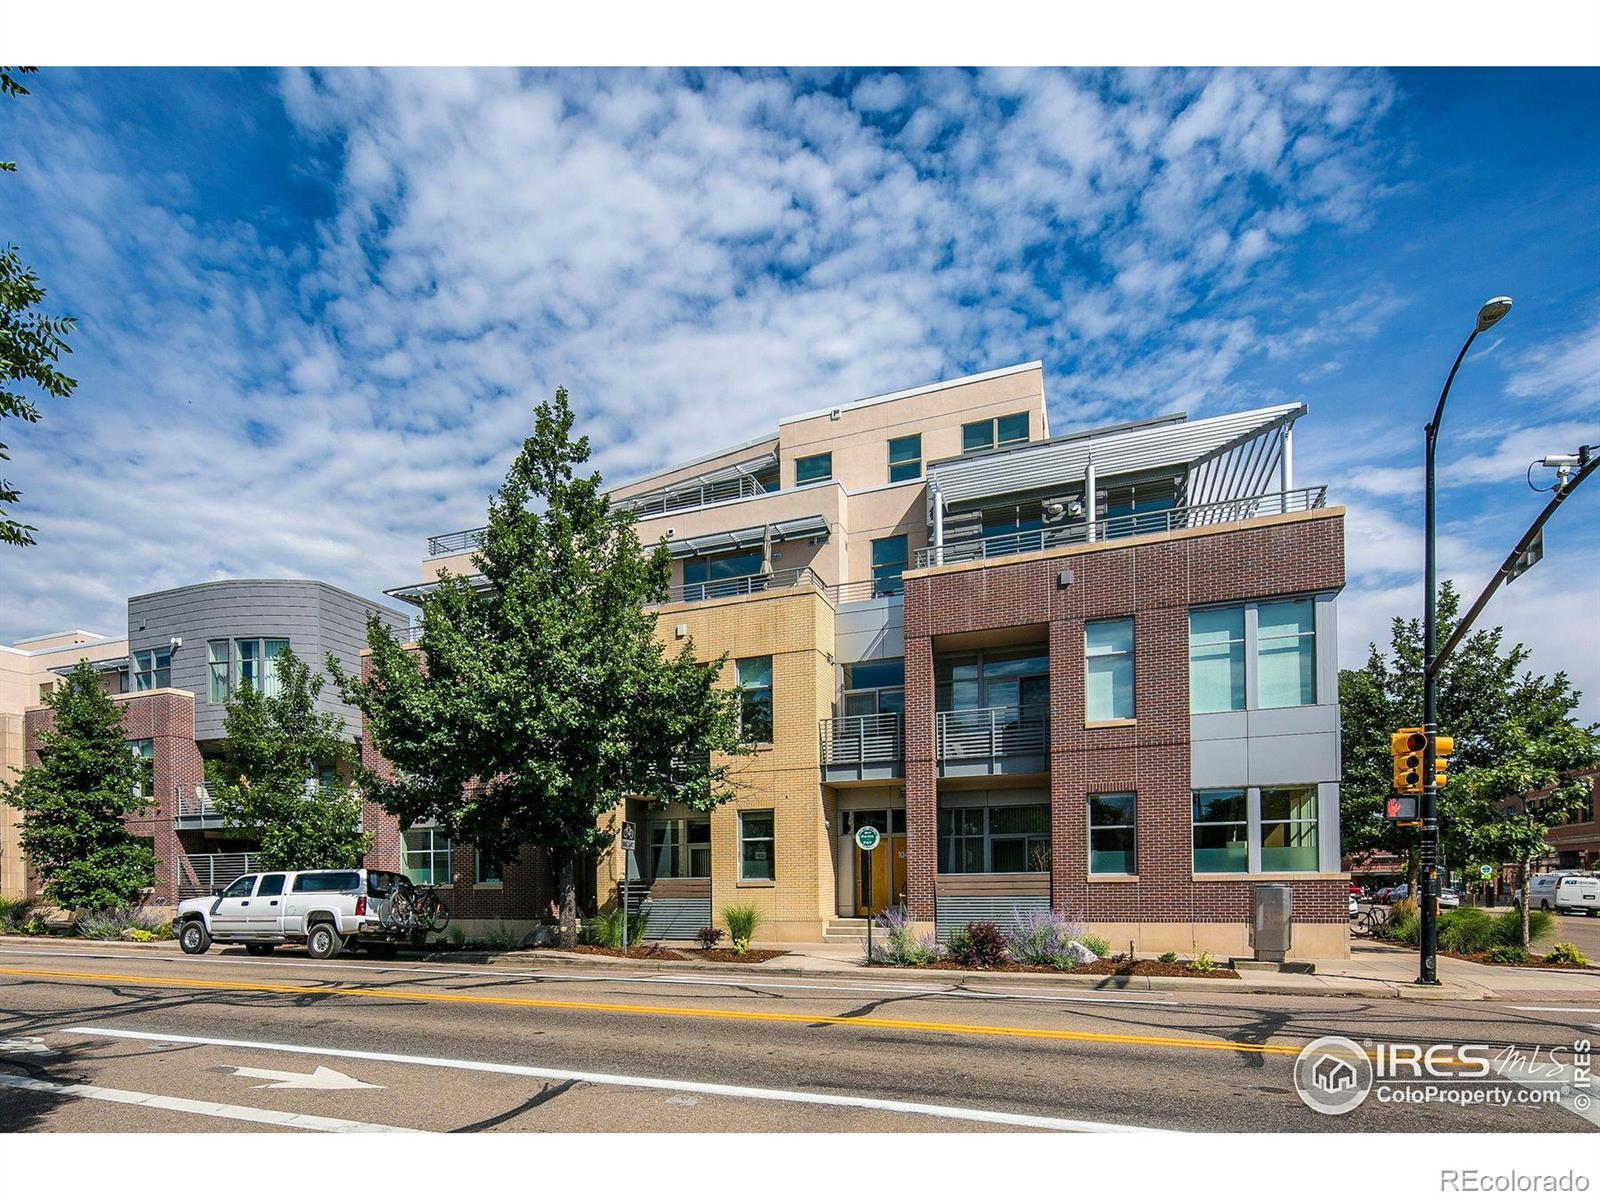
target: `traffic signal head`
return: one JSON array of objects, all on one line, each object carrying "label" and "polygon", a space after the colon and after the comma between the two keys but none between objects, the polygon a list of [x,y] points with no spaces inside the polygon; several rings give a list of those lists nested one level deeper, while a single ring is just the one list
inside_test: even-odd
[{"label": "traffic signal head", "polygon": [[1406,728],[1391,735],[1391,747],[1393,762],[1393,785],[1396,792],[1403,794],[1417,794],[1422,791],[1423,761],[1423,751],[1427,741],[1424,731],[1419,728]]},{"label": "traffic signal head", "polygon": [[1420,753],[1426,745],[1426,737],[1422,728],[1408,728],[1399,731],[1391,735],[1391,754],[1396,758],[1413,753]]},{"label": "traffic signal head", "polygon": [[1454,753],[1454,738],[1437,734],[1434,739],[1434,750],[1437,757],[1442,760],[1447,759]]}]

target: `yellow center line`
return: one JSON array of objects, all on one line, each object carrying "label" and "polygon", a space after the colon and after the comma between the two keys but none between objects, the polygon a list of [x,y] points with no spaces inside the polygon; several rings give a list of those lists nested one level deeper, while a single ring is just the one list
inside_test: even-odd
[{"label": "yellow center line", "polygon": [[1288,1055],[1297,1055],[1301,1047],[1194,1038],[1180,1038],[1032,1028],[959,1024],[825,1014],[795,1014],[609,1003],[586,1001],[471,995],[351,986],[341,987],[282,983],[136,976],[53,970],[0,969],[0,975],[129,984],[166,988],[183,987],[223,991],[413,1000],[424,1002],[790,1024],[814,1024],[977,1036],[1021,1038],[1053,1041]]}]

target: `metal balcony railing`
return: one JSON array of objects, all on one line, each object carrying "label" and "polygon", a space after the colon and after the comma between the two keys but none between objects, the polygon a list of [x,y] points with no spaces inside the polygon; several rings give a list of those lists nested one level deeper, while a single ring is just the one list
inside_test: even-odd
[{"label": "metal balcony railing", "polygon": [[430,537],[428,544],[428,556],[433,557],[461,553],[477,549],[480,544],[487,527],[476,528]]},{"label": "metal balcony railing", "polygon": [[[1109,541],[1126,537],[1232,523],[1259,517],[1314,510],[1326,506],[1326,485],[1176,508],[1115,516],[1094,522],[1094,541]],[[914,568],[982,560],[1088,543],[1090,522],[1081,521],[1049,528],[948,542],[941,548],[932,546],[916,550],[913,559]]]},{"label": "metal balcony railing", "polygon": [[656,491],[614,501],[617,508],[631,511],[636,517],[647,518],[667,513],[704,507],[711,504],[763,495],[768,491],[752,476],[738,476],[706,483]]},{"label": "metal balcony railing", "polygon": [[[185,796],[180,792],[176,798],[175,822],[179,827],[198,828],[220,828],[227,823],[205,784],[196,784],[192,796]],[[347,794],[347,789],[341,786],[324,787],[308,785],[304,791],[305,798],[309,801],[340,798]],[[358,817],[357,828],[362,828]]]},{"label": "metal balcony railing", "polygon": [[827,586],[811,567],[803,567],[763,574],[748,575],[675,586],[669,589],[667,602],[694,602],[712,599],[730,598],[778,590],[807,587],[826,591]]},{"label": "metal balcony railing", "polygon": [[848,582],[829,586],[826,590],[829,597],[835,605],[903,594],[904,586],[901,577],[896,575],[888,578]]},{"label": "metal balcony railing", "polygon": [[1048,750],[1049,734],[1048,710],[1043,704],[943,711],[935,714],[936,757],[942,770],[949,764],[977,764],[986,761],[997,771],[1001,759],[1023,756],[1044,756]]},{"label": "metal balcony railing", "polygon": [[899,713],[888,712],[869,715],[823,719],[820,723],[821,762],[824,767],[851,766],[871,762],[891,762],[900,760],[903,755],[902,720]]},{"label": "metal balcony railing", "polygon": [[260,856],[253,853],[232,853],[179,855],[177,860],[178,872],[178,896],[180,900],[218,894],[234,879],[260,869]]}]

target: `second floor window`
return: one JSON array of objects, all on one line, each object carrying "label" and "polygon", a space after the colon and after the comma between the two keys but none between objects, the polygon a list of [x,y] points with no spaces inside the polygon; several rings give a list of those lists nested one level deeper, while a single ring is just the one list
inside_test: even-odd
[{"label": "second floor window", "polygon": [[832,479],[831,460],[831,452],[801,457],[795,459],[796,485],[826,481]]},{"label": "second floor window", "polygon": [[288,639],[270,638],[256,638],[235,640],[234,681],[235,688],[248,685],[267,698],[278,697],[281,689],[277,660],[279,655],[290,646]]},{"label": "second floor window", "polygon": [[1315,603],[1308,598],[1257,605],[1257,634],[1258,704],[1262,709],[1316,704]]},{"label": "second floor window", "polygon": [[1133,618],[1088,622],[1085,626],[1085,721],[1133,720],[1135,714],[1134,699]]},{"label": "second floor window", "polygon": [[765,743],[773,741],[772,656],[762,656],[735,660],[740,699],[740,737],[747,742]]},{"label": "second floor window", "polygon": [[139,739],[129,742],[130,750],[139,774],[132,788],[134,797],[146,798],[154,795],[153,756],[153,741],[149,739]]},{"label": "second floor window", "polygon": [[901,577],[907,565],[907,535],[897,535],[889,537],[873,539],[871,543],[873,590],[874,596],[895,595],[902,591],[903,586]]},{"label": "second floor window", "polygon": [[921,453],[921,434],[915,434],[888,440],[888,476],[890,482],[898,482],[920,478],[922,472]]},{"label": "second floor window", "polygon": [[213,704],[222,704],[226,702],[230,693],[230,669],[229,642],[225,639],[208,641],[207,646],[208,676],[208,701]]},{"label": "second floor window", "polygon": [[133,655],[133,683],[135,691],[146,691],[171,687],[171,649],[137,651]]},{"label": "second floor window", "polygon": [[1245,665],[1245,609],[1235,608],[1197,610],[1190,613],[1190,707],[1192,713],[1212,713],[1243,710],[1246,703]]}]

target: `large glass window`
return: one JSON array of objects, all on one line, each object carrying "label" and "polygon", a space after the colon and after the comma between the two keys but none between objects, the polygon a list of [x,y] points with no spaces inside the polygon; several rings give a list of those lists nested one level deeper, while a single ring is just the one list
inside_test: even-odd
[{"label": "large glass window", "polygon": [[280,696],[282,682],[279,672],[278,658],[289,646],[289,640],[268,638],[263,641],[263,694],[270,699]]},{"label": "large glass window", "polygon": [[888,440],[888,473],[890,482],[897,482],[919,478],[922,472],[921,455],[921,434],[913,434]]},{"label": "large glass window", "polygon": [[907,535],[896,535],[883,538],[873,539],[871,543],[873,590],[875,596],[896,595],[902,591],[902,575],[907,565]]},{"label": "large glass window", "polygon": [[1311,599],[1298,599],[1257,605],[1257,695],[1259,708],[1269,708],[1316,704],[1315,606]]},{"label": "large glass window", "polygon": [[408,829],[403,835],[403,870],[413,883],[451,886],[453,882],[452,840],[430,827]]},{"label": "large glass window", "polygon": [[687,818],[662,818],[654,820],[649,827],[647,874],[648,878],[708,878],[710,874],[710,820],[700,816]]},{"label": "large glass window", "polygon": [[269,699],[278,696],[281,690],[281,681],[278,670],[277,657],[290,646],[289,639],[273,638],[237,639],[235,643],[234,682],[235,689],[247,685]]},{"label": "large glass window", "polygon": [[1246,702],[1245,667],[1245,610],[1240,607],[1198,610],[1190,613],[1189,667],[1190,671],[1190,707],[1193,714],[1243,710]]},{"label": "large glass window", "polygon": [[207,646],[208,678],[208,699],[211,704],[222,704],[227,701],[229,694],[230,672],[229,643],[226,639],[208,641]]},{"label": "large glass window", "polygon": [[1245,873],[1248,869],[1248,809],[1245,789],[1219,789],[1193,792],[1193,873]]},{"label": "large glass window", "polygon": [[897,658],[854,663],[844,665],[844,716],[868,716],[887,712],[904,713],[904,660]]},{"label": "large glass window", "polygon": [[771,742],[773,738],[773,714],[772,659],[770,655],[736,660],[737,681],[741,696],[740,721],[740,735],[745,742]]},{"label": "large glass window", "polygon": [[796,481],[797,485],[826,481],[832,479],[831,460],[831,452],[800,457],[795,460]]},{"label": "large glass window", "polygon": [[171,649],[156,649],[135,652],[132,656],[134,666],[133,681],[135,691],[146,691],[171,687]]},{"label": "large glass window", "polygon": [[775,879],[774,862],[774,815],[771,810],[740,812],[739,818],[740,860],[740,879],[750,881],[770,881]]},{"label": "large glass window", "polygon": [[1292,787],[1262,788],[1260,794],[1261,845],[1260,868],[1262,872],[1317,871],[1319,864],[1318,841],[1318,794],[1315,785]]},{"label": "large glass window", "polygon": [[485,857],[481,851],[475,850],[475,864],[474,881],[477,886],[500,886],[502,882],[501,867]]},{"label": "large glass window", "polygon": [[994,650],[968,654],[942,656],[935,661],[935,708],[941,712],[996,707],[1022,707],[1028,717],[1041,718],[1048,712],[1048,653],[1042,647],[1013,650]]},{"label": "large glass window", "polygon": [[148,798],[154,794],[153,759],[153,741],[149,739],[137,739],[129,743],[132,756],[135,762],[138,773],[132,788],[132,793],[135,797]]},{"label": "large glass window", "polygon": [[1088,622],[1085,626],[1086,661],[1085,670],[1085,720],[1090,721],[1134,719],[1134,668],[1133,651],[1134,625],[1132,617],[1113,620]]},{"label": "large glass window", "polygon": [[1136,874],[1136,795],[1132,793],[1092,794],[1088,798],[1089,832],[1089,873],[1094,874]]},{"label": "large glass window", "polygon": [[697,557],[684,560],[683,571],[686,599],[695,600],[719,596],[737,594],[746,587],[741,581],[748,577],[762,574],[763,556],[759,549],[749,551],[712,557]]},{"label": "large glass window", "polygon": [[1043,872],[1050,869],[1049,804],[1025,804],[993,806],[945,807],[939,811],[939,872],[944,874],[1012,873]]},{"label": "large glass window", "polygon": [[1023,412],[962,424],[962,452],[967,453],[1029,442],[1029,413]]}]

